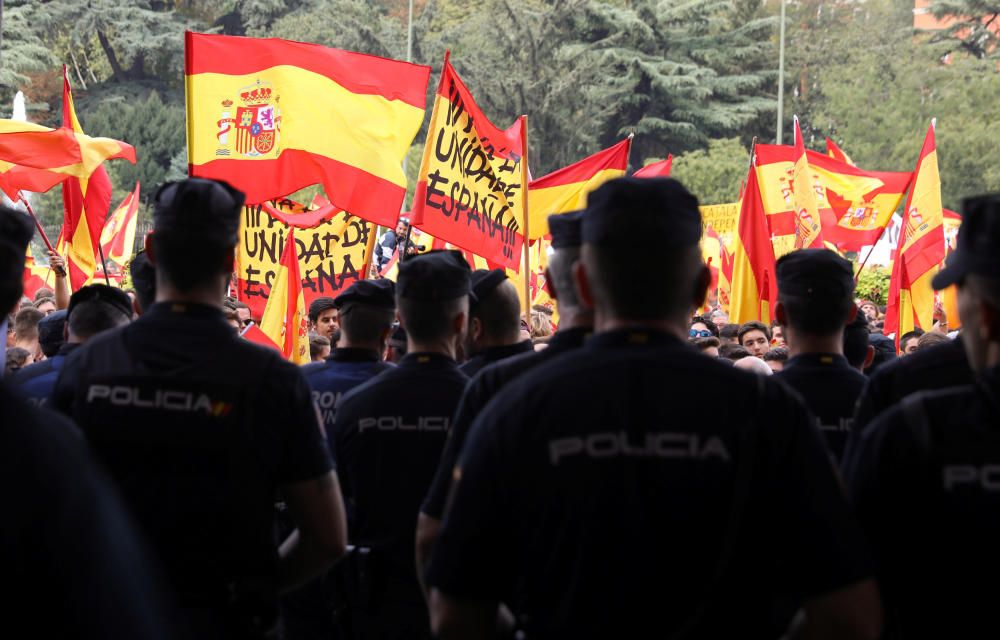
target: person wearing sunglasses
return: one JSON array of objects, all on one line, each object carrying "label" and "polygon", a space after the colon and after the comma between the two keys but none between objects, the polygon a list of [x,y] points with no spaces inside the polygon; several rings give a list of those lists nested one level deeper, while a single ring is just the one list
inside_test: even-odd
[{"label": "person wearing sunglasses", "polygon": [[719,337],[719,329],[715,324],[706,318],[701,316],[695,316],[690,323],[688,334],[689,341],[693,341],[700,338]]}]

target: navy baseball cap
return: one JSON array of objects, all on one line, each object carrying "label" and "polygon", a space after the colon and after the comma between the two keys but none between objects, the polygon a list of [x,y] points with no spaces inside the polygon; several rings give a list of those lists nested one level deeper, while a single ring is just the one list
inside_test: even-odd
[{"label": "navy baseball cap", "polygon": [[988,194],[967,199],[962,202],[962,223],[959,229],[956,248],[947,258],[946,265],[932,280],[933,288],[939,290],[960,282],[968,275],[972,274],[1000,280],[1000,198],[1000,194]]},{"label": "navy baseball cap", "polygon": [[453,250],[438,250],[406,258],[400,264],[396,287],[396,293],[400,298],[429,301],[438,301],[451,300],[471,294],[471,270],[461,252]]},{"label": "navy baseball cap", "polygon": [[67,318],[71,317],[74,309],[81,303],[93,301],[102,302],[114,307],[131,319],[133,312],[132,302],[128,295],[121,290],[104,284],[90,284],[81,288],[72,294],[67,309]]},{"label": "navy baseball cap", "polygon": [[375,280],[362,280],[354,283],[334,300],[335,308],[340,309],[346,305],[353,304],[360,304],[391,311],[395,309],[395,282],[384,278]]},{"label": "navy baseball cap", "polygon": [[802,249],[786,254],[777,260],[775,270],[779,294],[801,297],[850,297],[854,290],[853,268],[850,262],[828,249]]},{"label": "navy baseball cap", "polygon": [[492,270],[480,269],[473,271],[470,277],[472,292],[475,300],[482,300],[505,281],[508,279],[506,274],[503,269],[494,269]]},{"label": "navy baseball cap", "polygon": [[578,248],[582,241],[582,220],[584,211],[580,210],[561,214],[548,216],[548,222],[551,238],[551,247],[556,250],[564,248]]},{"label": "navy baseball cap", "polygon": [[638,235],[655,238],[657,245],[669,247],[693,247],[699,243],[702,235],[702,222],[697,199],[679,181],[668,178],[644,178],[625,177],[611,180],[589,194],[586,211],[582,221],[582,240],[584,244],[610,248],[635,248]]},{"label": "navy baseball cap", "polygon": [[158,188],[153,197],[154,234],[172,234],[177,233],[206,240],[215,240],[227,246],[235,245],[238,240],[241,209],[246,195],[224,182],[198,178],[190,178],[185,180],[165,183]]}]

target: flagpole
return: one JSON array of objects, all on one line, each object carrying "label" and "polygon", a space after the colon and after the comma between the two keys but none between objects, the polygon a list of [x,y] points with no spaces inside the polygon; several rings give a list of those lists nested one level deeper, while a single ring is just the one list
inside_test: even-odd
[{"label": "flagpole", "polygon": [[881,232],[861,263],[855,275],[854,279],[855,285],[859,281],[860,275],[866,265],[868,260],[874,251],[878,243],[884,235],[891,223],[891,217],[890,221],[883,227]]},{"label": "flagpole", "polygon": [[776,137],[776,144],[783,144],[783,103],[784,89],[783,85],[784,81],[785,35],[785,28],[786,0],[781,0],[780,25],[779,48],[779,70],[778,87],[777,110]]},{"label": "flagpole", "polygon": [[528,173],[528,115],[521,115],[524,146],[524,152],[521,160],[522,164],[523,204],[524,225],[523,230],[523,245],[524,267],[523,273],[524,283],[524,297],[525,319],[529,326],[531,322],[530,267],[529,234],[529,220]]},{"label": "flagpole", "polygon": [[[18,191],[18,200],[24,204],[29,214],[32,218],[49,252],[56,252],[39,220],[29,202],[24,196],[23,192]],[[60,278],[66,276],[65,268],[57,267],[52,268]]]},{"label": "flagpole", "polygon": [[110,288],[111,284],[107,270],[107,263],[104,255],[102,246],[100,242],[97,243],[99,255],[101,260],[102,269],[105,279],[106,283]]}]

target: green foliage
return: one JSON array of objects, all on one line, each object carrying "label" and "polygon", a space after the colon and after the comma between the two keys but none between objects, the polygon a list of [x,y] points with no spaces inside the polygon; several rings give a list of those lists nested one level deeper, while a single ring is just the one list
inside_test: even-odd
[{"label": "green foliage", "polygon": [[[20,87],[30,83],[30,79],[26,74],[45,70],[55,64],[55,60],[45,42],[42,32],[32,27],[30,20],[32,5],[31,0],[7,0],[3,7],[2,35],[3,45],[0,51],[0,87]],[[0,111],[9,114],[5,106]]]},{"label": "green foliage", "polygon": [[856,285],[855,297],[871,301],[878,305],[885,305],[888,301],[889,282],[891,275],[890,271],[884,266],[866,265],[861,272]]},{"label": "green foliage", "polygon": [[739,199],[738,188],[747,175],[749,166],[749,151],[738,138],[710,140],[707,150],[696,150],[675,157],[672,166],[671,176],[681,181],[690,191],[698,196],[700,203],[704,205],[734,202]]},{"label": "green foliage", "polygon": [[84,129],[89,135],[104,136],[126,141],[135,146],[138,160],[136,166],[121,160],[111,161],[106,166],[116,188],[114,197],[119,198],[133,188],[137,180],[141,181],[144,195],[148,196],[154,188],[165,180],[172,166],[176,175],[178,155],[183,152],[185,141],[185,123],[183,109],[163,103],[158,93],[154,91],[144,100],[132,102],[118,101],[106,101],[81,118]]},{"label": "green foliage", "polygon": [[931,41],[945,43],[950,50],[958,50],[979,59],[990,57],[1000,57],[998,46],[998,32],[1000,32],[1000,3],[995,0],[937,0],[930,7],[932,14],[940,20],[948,20],[952,23],[945,29],[933,34]]}]

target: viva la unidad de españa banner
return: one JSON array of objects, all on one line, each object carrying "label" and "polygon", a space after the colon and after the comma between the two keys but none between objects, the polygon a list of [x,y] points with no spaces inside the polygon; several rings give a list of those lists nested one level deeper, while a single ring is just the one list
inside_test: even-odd
[{"label": "viva la unidad de espa\u00f1a banner", "polygon": [[[296,228],[295,238],[306,307],[318,297],[336,297],[352,284],[366,277],[376,239],[377,226],[341,210],[317,226],[306,229]],[[248,305],[254,318],[260,318],[264,312],[271,286],[277,273],[289,226],[269,215],[266,208],[244,207],[236,260],[237,282],[237,298]],[[282,200],[270,204],[281,212],[294,215],[305,213],[310,209],[290,200]]]}]

